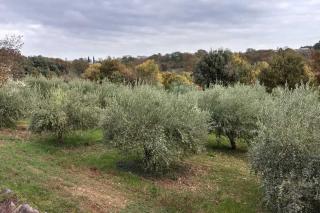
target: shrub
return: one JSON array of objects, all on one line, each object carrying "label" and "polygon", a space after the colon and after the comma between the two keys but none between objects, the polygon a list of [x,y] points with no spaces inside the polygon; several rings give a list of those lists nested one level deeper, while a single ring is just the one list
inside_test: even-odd
[{"label": "shrub", "polygon": [[251,149],[250,153],[253,169],[261,175],[265,193],[265,198],[267,205],[271,208],[273,212],[317,212],[320,208],[320,134],[320,112],[319,93],[307,87],[300,87],[292,91],[288,89],[283,90],[279,89],[274,92],[274,100],[264,108],[259,127],[258,134]]},{"label": "shrub", "polygon": [[37,77],[39,78],[31,77],[27,77],[24,81],[26,85],[32,89],[35,89],[36,91],[36,95],[41,96],[46,96],[52,89],[61,88],[67,89],[68,87],[68,85],[60,78],[54,78],[48,79],[44,77]]},{"label": "shrub", "polygon": [[211,130],[215,130],[218,135],[224,134],[229,138],[232,148],[236,150],[236,140],[239,138],[247,139],[247,143],[256,133],[258,117],[261,109],[261,106],[267,97],[267,95],[264,88],[260,86],[247,86],[238,84],[231,87],[225,87],[217,85],[205,91],[199,99],[199,105],[201,109],[209,111],[211,116],[210,124]]},{"label": "shrub", "polygon": [[15,126],[15,122],[22,117],[24,113],[25,103],[23,98],[20,94],[20,90],[18,86],[16,85],[6,85],[2,87],[0,87],[0,128],[5,127],[11,127]]},{"label": "shrub", "polygon": [[57,88],[49,91],[47,96],[42,98],[39,106],[39,110],[33,112],[31,119],[31,123],[30,128],[33,132],[39,133],[44,132],[50,132],[55,133],[57,137],[59,142],[62,143],[63,141],[63,136],[67,133],[73,130],[93,128],[97,126],[99,122],[99,109],[96,105],[98,101],[98,96],[92,93],[84,94],[80,92],[77,88],[68,90],[65,90],[61,88]]},{"label": "shrub", "polygon": [[201,111],[196,105],[196,100],[191,96],[180,96],[169,94],[162,90],[158,90],[147,86],[140,86],[133,89],[123,89],[121,93],[116,96],[112,105],[106,109],[106,115],[103,124],[105,141],[110,143],[126,153],[135,154],[143,161],[143,166],[146,171],[157,173],[165,171],[172,163],[191,153],[194,153],[200,150],[201,146],[205,141],[207,130],[206,121],[207,117],[207,113]]}]

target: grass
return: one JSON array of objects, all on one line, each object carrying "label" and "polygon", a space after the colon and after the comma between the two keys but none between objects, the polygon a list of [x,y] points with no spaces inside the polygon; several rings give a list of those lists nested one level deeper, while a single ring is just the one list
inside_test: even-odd
[{"label": "grass", "polygon": [[54,138],[42,136],[33,136],[29,139],[19,139],[6,135],[0,135],[0,188],[9,188],[15,192],[20,200],[28,203],[44,212],[134,212],[219,212],[263,212],[261,205],[261,193],[257,178],[250,173],[246,157],[246,144],[241,144],[238,150],[232,151],[228,148],[228,144],[225,139],[218,145],[213,134],[209,138],[207,152],[187,159],[183,162],[189,169],[186,173],[174,178],[147,178],[129,170],[124,170],[118,166],[123,159],[119,153],[102,143],[102,134],[97,129],[68,136],[63,145],[56,145]]}]

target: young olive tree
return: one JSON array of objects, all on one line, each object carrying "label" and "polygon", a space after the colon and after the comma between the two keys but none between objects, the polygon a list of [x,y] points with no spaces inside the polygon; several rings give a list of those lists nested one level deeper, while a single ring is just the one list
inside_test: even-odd
[{"label": "young olive tree", "polygon": [[49,91],[47,96],[41,98],[38,110],[34,111],[32,115],[30,129],[36,133],[49,132],[53,133],[57,136],[58,142],[63,143],[63,136],[67,133],[74,130],[81,130],[86,129],[93,128],[97,126],[99,122],[99,108],[95,105],[97,105],[97,96],[93,93],[84,94],[80,92],[77,88],[66,90],[60,88],[56,88]]},{"label": "young olive tree", "polygon": [[207,114],[199,109],[196,104],[196,100],[193,96],[168,94],[164,91],[147,86],[140,86],[133,89],[123,89],[114,99],[113,103],[106,109],[106,113],[103,125],[105,141],[112,144],[126,153],[134,153],[142,160],[145,171],[160,173],[164,171],[174,162],[189,154],[199,151],[206,140],[207,130]]},{"label": "young olive tree", "polygon": [[226,135],[230,142],[232,149],[236,149],[236,140],[240,138],[250,140],[256,133],[258,117],[262,106],[267,96],[264,88],[260,86],[248,86],[237,84],[235,86],[225,87],[220,85],[216,85],[204,92],[199,99],[199,105],[201,109],[209,111],[211,117],[210,124],[211,130],[215,130],[218,136],[222,134]]},{"label": "young olive tree", "polygon": [[23,98],[21,94],[21,89],[19,85],[11,84],[6,84],[5,86],[1,87],[0,88],[0,128],[7,127],[11,127],[15,126],[15,122],[23,116],[25,112],[25,109],[26,103]]},{"label": "young olive tree", "polygon": [[274,92],[274,100],[265,106],[263,112],[259,126],[259,130],[250,151],[251,161],[254,171],[261,175],[265,194],[266,204],[271,208],[272,212],[318,212],[320,208],[320,125],[320,111],[319,92],[307,87],[300,87],[292,91],[288,89],[279,89]]}]

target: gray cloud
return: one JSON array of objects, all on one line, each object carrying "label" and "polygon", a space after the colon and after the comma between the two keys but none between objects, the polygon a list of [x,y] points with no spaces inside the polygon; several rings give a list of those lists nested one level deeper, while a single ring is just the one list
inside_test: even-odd
[{"label": "gray cloud", "polygon": [[0,0],[0,35],[12,32],[23,34],[25,39],[24,53],[30,55],[42,54],[52,56],[73,58],[90,55],[94,55],[98,57],[104,57],[108,55],[117,56],[129,54],[136,55],[145,55],[159,52],[184,51],[194,51],[201,48],[207,49],[223,47],[235,50],[243,50],[249,47],[258,48],[274,48],[282,46],[298,47],[300,45],[312,43],[320,39],[319,18],[320,2],[316,0],[271,0],[267,1],[253,0],[228,0],[224,1],[212,0],[161,0],[157,1],[139,0],[45,0]]}]

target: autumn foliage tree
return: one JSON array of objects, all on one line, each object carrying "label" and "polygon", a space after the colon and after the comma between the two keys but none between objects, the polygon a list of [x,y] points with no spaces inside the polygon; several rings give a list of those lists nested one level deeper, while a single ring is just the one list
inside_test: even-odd
[{"label": "autumn foliage tree", "polygon": [[166,89],[170,89],[170,87],[180,85],[193,85],[192,78],[189,73],[181,73],[167,72],[163,72],[162,75],[162,83],[165,88]]},{"label": "autumn foliage tree", "polygon": [[101,70],[100,72],[101,64],[99,63],[95,63],[97,64],[90,64],[88,68],[86,69],[82,75],[85,79],[88,79],[92,81],[97,81],[101,79]]},{"label": "autumn foliage tree", "polygon": [[22,56],[20,51],[23,45],[22,36],[12,35],[7,35],[5,38],[0,40],[0,85],[7,81],[8,78],[13,77],[19,77],[21,74],[20,64],[22,60]]},{"label": "autumn foliage tree", "polygon": [[290,88],[294,88],[298,84],[302,83],[306,83],[314,80],[314,74],[311,69],[306,62],[306,60],[298,53],[290,49],[283,50],[281,48],[273,57],[271,61],[269,66],[262,70],[259,76],[260,81],[269,89],[272,89],[278,86],[283,86],[287,85]]},{"label": "autumn foliage tree", "polygon": [[231,58],[230,62],[227,64],[226,69],[228,75],[231,82],[238,82],[246,84],[253,84],[256,82],[257,78],[257,74],[259,71],[258,67],[249,63],[246,59],[239,54],[238,53],[234,53]]},{"label": "autumn foliage tree", "polygon": [[148,60],[143,63],[137,66],[136,67],[135,69],[138,81],[141,82],[149,84],[156,84],[161,83],[161,76],[159,66],[156,64],[154,60]]},{"label": "autumn foliage tree", "polygon": [[85,71],[82,76],[87,79],[94,81],[101,81],[104,79],[106,79],[112,82],[117,83],[122,83],[124,82],[129,83],[134,81],[136,77],[135,78],[134,70],[121,63],[121,61],[117,59],[107,58],[109,59],[104,60],[100,63],[90,64],[88,68]]}]

